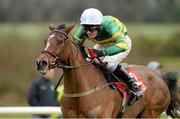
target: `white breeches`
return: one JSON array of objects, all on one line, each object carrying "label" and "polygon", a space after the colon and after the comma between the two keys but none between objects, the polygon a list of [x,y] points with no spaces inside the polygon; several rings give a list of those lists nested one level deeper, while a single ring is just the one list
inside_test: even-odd
[{"label": "white breeches", "polygon": [[[121,52],[117,54],[112,56],[107,56],[99,58],[104,62],[107,62],[108,63],[107,66],[108,69],[113,72],[113,70],[114,72],[116,68],[121,61],[129,55],[127,54],[129,54],[132,47],[132,43],[131,40],[127,34],[125,37],[125,41],[128,45],[128,49],[124,52]],[[92,48],[102,50],[106,48],[107,48],[107,47],[97,44]]]}]

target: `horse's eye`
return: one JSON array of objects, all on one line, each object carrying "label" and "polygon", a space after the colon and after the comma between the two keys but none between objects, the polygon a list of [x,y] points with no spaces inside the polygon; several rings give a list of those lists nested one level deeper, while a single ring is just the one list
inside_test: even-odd
[{"label": "horse's eye", "polygon": [[58,40],[57,44],[62,44],[63,42],[63,40]]}]

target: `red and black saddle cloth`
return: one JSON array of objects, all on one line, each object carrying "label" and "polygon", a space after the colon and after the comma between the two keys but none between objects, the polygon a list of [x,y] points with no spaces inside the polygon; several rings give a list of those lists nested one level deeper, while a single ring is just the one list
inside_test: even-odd
[{"label": "red and black saddle cloth", "polygon": [[[144,82],[141,77],[140,74],[134,71],[133,70],[129,65],[126,69],[129,75],[135,80],[137,85],[139,86],[137,87],[141,87],[140,88],[144,93],[147,88],[145,84],[144,83]],[[123,96],[125,93],[126,95],[127,103],[129,98],[129,93],[128,92],[129,88],[125,83],[121,82],[114,82],[113,85],[117,87],[117,88]]]},{"label": "red and black saddle cloth", "polygon": [[[128,99],[130,99],[130,96],[132,96],[131,91],[130,92],[129,88],[125,83],[121,82],[117,81],[119,82],[114,82],[113,84],[116,88],[114,89],[117,89],[119,91],[123,98],[121,106],[121,110],[120,114],[123,114],[125,110],[126,106],[126,104],[130,101],[132,101]],[[135,72],[129,65],[126,69],[128,74],[135,80],[137,84],[143,92],[145,92],[147,88],[142,79],[142,78],[139,73]]]}]

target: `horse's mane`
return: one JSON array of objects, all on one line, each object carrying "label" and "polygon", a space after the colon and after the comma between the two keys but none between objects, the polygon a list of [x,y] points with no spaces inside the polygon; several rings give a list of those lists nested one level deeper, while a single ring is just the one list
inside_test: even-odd
[{"label": "horse's mane", "polygon": [[58,29],[58,30],[66,28],[66,25],[64,24],[61,24],[57,25],[56,29]]}]

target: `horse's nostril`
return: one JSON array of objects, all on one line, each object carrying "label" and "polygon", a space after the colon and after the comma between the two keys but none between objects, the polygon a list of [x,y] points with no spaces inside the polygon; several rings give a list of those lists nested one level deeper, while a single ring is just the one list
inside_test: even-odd
[{"label": "horse's nostril", "polygon": [[43,67],[43,66],[47,66],[48,63],[46,63],[48,62],[43,60],[39,62],[39,65]]},{"label": "horse's nostril", "polygon": [[41,70],[46,67],[47,67],[48,63],[47,61],[43,60],[41,61],[36,61],[37,70]]}]

